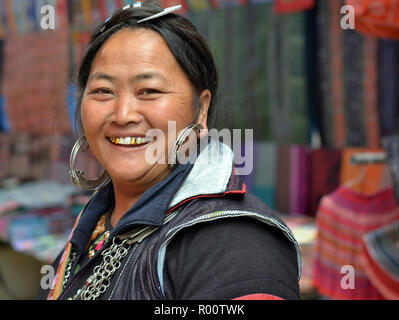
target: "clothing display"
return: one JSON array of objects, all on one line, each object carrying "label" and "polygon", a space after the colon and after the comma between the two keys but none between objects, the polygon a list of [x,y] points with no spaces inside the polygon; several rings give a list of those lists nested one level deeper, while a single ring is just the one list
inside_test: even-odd
[{"label": "clothing display", "polygon": [[[64,133],[69,133],[71,128],[65,104],[66,100],[66,84],[68,76],[68,28],[64,27],[50,33],[30,33],[22,35],[15,35],[5,42],[4,55],[5,62],[3,73],[2,89],[5,100],[5,108],[13,132],[44,133],[50,134],[55,132]],[[30,55],[20,55],[28,46]],[[26,85],[21,86],[24,81]]]},{"label": "clothing display", "polygon": [[399,242],[399,221],[387,225],[363,235],[362,239],[363,255],[363,260],[365,271],[368,277],[373,284],[386,299],[399,300],[399,252],[398,248]]},{"label": "clothing display", "polygon": [[309,167],[308,171],[309,175],[307,179],[308,200],[307,211],[310,216],[315,216],[322,196],[330,193],[338,187],[340,183],[339,177],[340,177],[342,158],[342,150],[338,149],[321,148],[323,149],[313,150],[309,153]]},{"label": "clothing display", "polygon": [[[389,224],[399,221],[399,206],[394,197],[393,188],[386,189],[371,195],[365,195],[349,189],[341,185],[337,190],[323,197],[317,212],[316,223],[318,231],[315,247],[315,253],[313,273],[313,284],[321,294],[333,299],[384,299],[384,295],[373,285],[368,276],[362,258],[362,246],[363,236],[370,232]],[[354,271],[347,273],[347,266]],[[353,278],[347,280],[348,275]]]}]

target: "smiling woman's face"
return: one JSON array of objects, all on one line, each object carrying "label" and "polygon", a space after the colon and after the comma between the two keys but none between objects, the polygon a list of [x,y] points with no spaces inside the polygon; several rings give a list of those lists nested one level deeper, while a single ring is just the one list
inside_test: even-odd
[{"label": "smiling woman's face", "polygon": [[[152,163],[147,162],[145,157],[147,148],[155,143],[162,143],[161,139],[145,144],[137,145],[137,138],[145,136],[149,129],[161,129],[165,135],[165,143],[159,148],[167,150],[168,140],[175,139],[174,135],[168,136],[168,121],[175,121],[177,132],[194,121],[195,115],[193,104],[195,93],[194,89],[189,80],[177,62],[163,38],[156,32],[146,29],[123,29],[111,37],[104,45],[96,56],[93,62],[83,97],[81,111],[83,128],[90,147],[97,159],[109,173],[114,183],[130,184],[134,183],[144,188],[155,183],[165,177],[169,173],[168,164]],[[200,123],[206,128],[206,109]]]}]

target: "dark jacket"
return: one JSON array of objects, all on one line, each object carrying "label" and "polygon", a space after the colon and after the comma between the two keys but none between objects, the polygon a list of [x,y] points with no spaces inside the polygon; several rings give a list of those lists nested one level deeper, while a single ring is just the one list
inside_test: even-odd
[{"label": "dark jacket", "polygon": [[[137,238],[140,242],[132,243],[128,249],[127,255],[121,260],[120,266],[113,275],[104,293],[100,293],[99,299],[165,299],[164,279],[165,256],[169,244],[180,233],[188,228],[220,219],[247,217],[277,231],[292,244],[297,256],[297,278],[299,282],[301,267],[301,259],[298,245],[292,233],[277,214],[256,197],[246,191],[245,185],[239,177],[234,174],[233,151],[225,145],[211,140],[207,147],[203,150],[194,164],[181,165],[164,180],[145,192],[133,208],[126,213],[112,232],[106,244],[96,255],[80,267],[76,274],[72,273],[64,287],[59,299],[66,299],[75,295],[78,289],[82,288],[94,269],[103,261],[102,253],[115,241],[121,241],[144,227],[148,227],[143,239]],[[70,241],[77,252],[77,259],[70,269],[74,271],[100,215],[109,209],[113,202],[113,190],[111,185],[96,193],[87,205]],[[47,298],[49,290],[39,290],[38,299]],[[59,258],[54,262],[54,268],[58,266]],[[220,153],[224,156],[219,158]]]}]

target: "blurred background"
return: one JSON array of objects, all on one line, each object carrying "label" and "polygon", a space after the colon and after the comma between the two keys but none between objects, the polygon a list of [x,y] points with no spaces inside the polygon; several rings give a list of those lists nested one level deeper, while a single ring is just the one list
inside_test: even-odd
[{"label": "blurred background", "polygon": [[[301,295],[303,299],[399,299],[399,0],[162,0],[163,7],[181,4],[180,14],[187,16],[205,37],[214,55],[219,72],[220,82],[215,128],[253,129],[254,141],[246,161],[253,161],[253,172],[243,177],[248,189],[277,211],[292,230],[300,244],[302,255]],[[128,0],[0,0],[0,299],[33,299],[40,284],[41,267],[50,264],[64,246],[75,218],[91,195],[73,187],[69,180],[69,154],[77,138],[74,130],[75,84],[78,67],[93,29],[117,9],[130,4]],[[78,167],[93,177],[102,169],[90,154],[83,153],[80,157]],[[51,25],[50,11],[40,11],[46,5],[52,6],[55,15],[54,28],[42,28]]]}]

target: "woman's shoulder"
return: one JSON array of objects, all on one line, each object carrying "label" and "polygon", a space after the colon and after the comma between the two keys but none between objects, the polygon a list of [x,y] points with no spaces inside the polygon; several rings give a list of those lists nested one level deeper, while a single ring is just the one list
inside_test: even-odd
[{"label": "woman's shoulder", "polygon": [[298,268],[296,252],[292,243],[276,228],[249,217],[240,217],[236,219],[230,218],[219,219],[203,224],[194,225],[180,232],[168,245],[165,263],[166,281],[173,284],[173,295],[186,299],[194,298],[231,299],[255,292],[275,295],[287,299],[298,299]]}]

